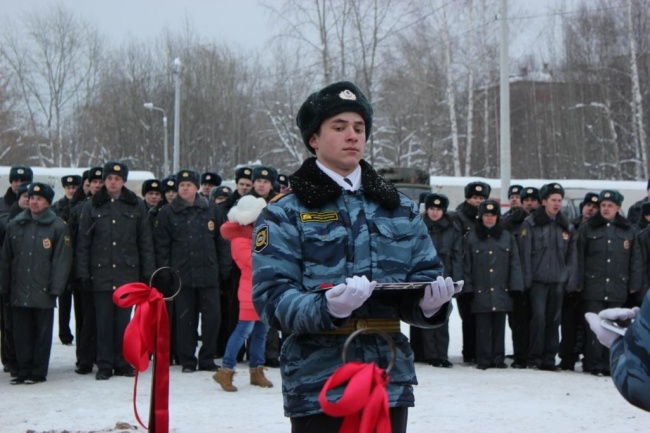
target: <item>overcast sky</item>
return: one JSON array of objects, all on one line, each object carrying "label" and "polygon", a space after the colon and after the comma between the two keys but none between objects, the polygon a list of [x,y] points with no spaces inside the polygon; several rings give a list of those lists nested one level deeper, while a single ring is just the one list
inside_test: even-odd
[{"label": "overcast sky", "polygon": [[[270,15],[266,8],[259,5],[259,0],[78,0],[0,0],[0,15],[17,18],[23,13],[42,8],[46,5],[60,3],[75,11],[79,16],[94,25],[116,45],[133,37],[140,39],[147,39],[159,36],[163,29],[180,30],[186,22],[191,22],[201,37],[227,42],[228,45],[239,44],[242,48],[263,49],[269,35],[275,31],[270,22]],[[544,43],[545,37],[540,36],[548,22],[547,16],[563,4],[567,10],[574,10],[581,0],[509,0],[510,16],[526,17],[520,20],[522,32],[511,48],[511,56],[519,55],[518,51],[529,51]],[[283,0],[271,0],[266,3],[281,5]]]}]

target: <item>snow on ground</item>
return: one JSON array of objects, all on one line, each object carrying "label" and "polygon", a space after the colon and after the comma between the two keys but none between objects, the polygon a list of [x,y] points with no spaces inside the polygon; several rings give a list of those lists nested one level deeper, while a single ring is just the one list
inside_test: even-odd
[{"label": "snow on ground", "polygon": [[[449,370],[417,363],[416,407],[409,411],[409,433],[494,432],[506,433],[591,432],[600,431],[628,433],[650,431],[650,415],[628,404],[618,393],[608,377],[596,377],[580,372],[580,364],[574,372],[551,372],[509,369],[481,371],[461,363],[460,320],[454,310],[450,324],[451,340],[450,357],[455,366]],[[41,384],[10,386],[9,375],[0,376],[0,433],[142,432],[134,416],[132,404],[133,378],[114,377],[107,381],[96,381],[93,375],[81,376],[74,373],[74,347],[62,346],[55,336],[47,382]],[[184,433],[223,432],[256,432],[275,433],[291,431],[289,421],[283,416],[279,369],[269,369],[266,373],[276,387],[264,389],[249,385],[247,365],[241,363],[234,383],[240,390],[236,393],[223,392],[206,371],[183,375],[178,366],[171,367],[170,384],[170,432]],[[144,423],[147,419],[151,375],[147,372],[140,376],[138,395],[138,408]],[[115,428],[120,422],[127,428]]]}]

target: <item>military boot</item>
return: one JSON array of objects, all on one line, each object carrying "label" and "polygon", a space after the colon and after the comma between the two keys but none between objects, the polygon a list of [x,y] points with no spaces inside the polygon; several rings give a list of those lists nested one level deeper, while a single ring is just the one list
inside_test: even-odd
[{"label": "military boot", "polygon": [[229,392],[236,392],[237,388],[233,384],[233,377],[235,374],[235,370],[226,368],[221,368],[213,375],[213,379],[218,383],[219,383],[223,390]]},{"label": "military boot", "polygon": [[259,366],[254,368],[250,368],[250,384],[257,386],[268,388],[273,387],[273,384],[265,377],[264,372],[264,366]]}]

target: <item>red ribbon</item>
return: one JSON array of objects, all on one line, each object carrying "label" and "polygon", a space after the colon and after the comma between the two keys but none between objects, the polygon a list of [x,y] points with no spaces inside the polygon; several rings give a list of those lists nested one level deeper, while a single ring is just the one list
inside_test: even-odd
[{"label": "red ribbon", "polygon": [[[374,363],[367,364],[358,362],[350,362],[337,369],[324,385],[319,396],[319,401],[324,413],[333,417],[345,417],[339,431],[341,433],[392,433],[389,413],[388,398],[385,386],[389,381],[388,375]],[[347,383],[347,386],[338,402],[330,402],[327,398],[327,391]]]},{"label": "red ribbon", "polygon": [[[154,433],[169,433],[169,364],[170,358],[169,325],[165,302],[162,294],[155,289],[143,283],[131,283],[119,287],[113,294],[113,302],[118,306],[124,308],[136,306],[133,317],[126,329],[123,342],[123,354],[126,361],[133,365],[136,371],[133,395],[133,405],[136,418],[142,427]],[[150,404],[149,428],[143,424],[138,414],[136,401],[137,393],[138,373],[147,370],[151,355],[154,359],[152,378],[152,388]]]}]

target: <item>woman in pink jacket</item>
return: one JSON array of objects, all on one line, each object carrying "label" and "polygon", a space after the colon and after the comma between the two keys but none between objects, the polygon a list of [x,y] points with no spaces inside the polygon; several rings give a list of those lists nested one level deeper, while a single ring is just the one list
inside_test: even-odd
[{"label": "woman in pink jacket", "polygon": [[237,355],[248,337],[252,336],[249,349],[250,363],[250,384],[265,387],[273,387],[272,383],[264,376],[265,350],[265,344],[268,327],[261,322],[254,308],[252,300],[252,238],[255,221],[266,204],[266,200],[249,195],[241,198],[228,214],[228,221],[223,224],[220,229],[222,237],[230,241],[232,257],[241,271],[238,290],[238,297],[240,306],[238,323],[227,343],[223,360],[223,366],[213,377],[225,391],[234,392],[238,390],[233,384],[233,378],[237,361]]}]

